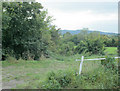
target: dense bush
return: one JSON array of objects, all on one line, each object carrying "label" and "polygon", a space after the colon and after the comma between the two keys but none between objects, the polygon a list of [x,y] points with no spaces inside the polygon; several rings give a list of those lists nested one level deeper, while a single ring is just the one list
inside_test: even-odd
[{"label": "dense bush", "polygon": [[84,74],[83,74],[79,77],[78,78],[78,83],[77,83],[79,87],[78,88],[84,89],[82,88],[89,89],[112,89],[117,87],[118,85],[118,74],[115,73],[109,69],[110,70],[105,70],[105,69],[101,67],[102,68],[98,68],[91,72]]},{"label": "dense bush", "polygon": [[58,46],[57,51],[58,54],[63,55],[69,56],[74,54],[74,48],[75,44],[72,42],[66,42],[68,43],[63,44],[65,43],[62,43]]},{"label": "dense bush", "polygon": [[61,71],[61,70],[56,73],[53,72],[49,73],[46,80],[43,84],[42,88],[50,89],[54,89],[54,88],[58,89],[61,88],[65,88],[69,86],[72,86],[70,85],[77,87],[75,86],[76,84],[76,76],[77,76],[76,72],[72,71],[74,70]]},{"label": "dense bush", "polygon": [[40,84],[42,85],[38,87],[40,88],[51,89],[60,89],[65,88],[63,89],[67,88],[76,89],[74,88],[81,89],[112,89],[117,87],[118,85],[118,74],[113,71],[111,70],[113,69],[108,69],[107,71],[104,67],[100,67],[98,68],[93,70],[87,73],[83,73],[80,75],[77,74],[77,71],[70,70],[55,72],[57,73],[53,72],[52,72],[48,74],[46,80]]},{"label": "dense bush", "polygon": [[32,3],[26,2],[4,2],[3,5],[3,9],[2,14],[3,12],[2,23],[3,27],[2,28],[2,49],[2,55],[4,56],[8,55],[7,54],[16,58],[17,59],[21,58],[26,59],[30,59],[39,60],[39,59],[42,55],[47,56],[48,56],[47,51],[49,47],[53,45],[51,44],[56,44],[59,37],[58,31],[55,26],[51,24],[52,19],[51,17],[47,15],[47,11],[45,10],[43,10],[43,6],[39,3],[35,2],[36,3],[30,2]]},{"label": "dense bush", "polygon": [[95,39],[91,40],[89,39],[85,41],[81,41],[77,47],[76,46],[75,52],[80,54],[84,52],[85,53],[90,52],[88,53],[95,54],[104,54],[104,52],[105,48],[104,50],[104,44],[102,40],[98,39]]},{"label": "dense bush", "polygon": [[112,58],[107,56],[105,60],[101,60],[101,64],[104,65],[104,66],[107,70],[110,69],[113,71],[117,72],[118,70],[117,62],[115,58]]}]

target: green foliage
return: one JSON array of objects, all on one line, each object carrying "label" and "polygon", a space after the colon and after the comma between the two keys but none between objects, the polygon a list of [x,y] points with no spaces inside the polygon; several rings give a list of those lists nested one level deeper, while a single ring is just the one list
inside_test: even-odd
[{"label": "green foliage", "polygon": [[[69,42],[75,43],[74,44],[75,46],[73,48],[73,52],[74,50],[73,54],[79,53],[79,54],[83,53],[96,54],[102,54],[102,55],[106,53],[104,53],[105,47],[106,46],[117,46],[118,44],[118,40],[117,36],[118,38],[117,34],[116,36],[103,35],[96,31],[91,33],[87,33],[89,32],[87,30],[83,30],[78,34],[73,35],[68,32],[65,33],[61,39],[62,42],[60,43],[67,44]],[[59,51],[59,48],[58,49]]]},{"label": "green foliage", "polygon": [[87,46],[86,42],[82,41],[81,41],[77,47],[75,48],[75,52],[80,54],[84,52],[88,52],[87,47]]},{"label": "green foliage", "polygon": [[83,89],[83,88],[86,89],[112,89],[116,87],[117,87],[118,83],[118,74],[117,74],[110,70],[105,70],[103,66],[103,68],[101,67],[100,69],[100,67],[96,69],[85,74],[83,74],[79,77],[77,77],[77,80],[78,88]]},{"label": "green foliage", "polygon": [[72,70],[62,71],[61,70],[56,73],[52,72],[49,73],[45,82],[46,83],[42,83],[44,84],[42,88],[51,89],[55,89],[53,88],[57,89],[64,88],[71,85],[75,85],[76,81],[76,77],[74,77],[78,75]]},{"label": "green foliage", "polygon": [[105,52],[104,50],[105,54],[110,55],[114,56],[112,55],[117,56],[118,56],[117,50],[118,52],[117,47],[105,47]]},{"label": "green foliage", "polygon": [[[21,59],[20,58],[17,62],[19,63],[13,63],[6,61],[2,61],[3,73],[3,82],[5,81],[9,83],[7,84],[12,84],[8,81],[13,80],[15,80],[15,84],[20,85],[14,88],[19,89],[23,88],[27,89],[43,89],[41,88],[47,89],[45,88],[54,89],[60,88],[69,89],[108,89],[112,89],[117,87],[118,83],[118,73],[117,66],[115,66],[115,69],[112,69],[112,66],[108,68],[103,65],[101,65],[101,61],[85,61],[83,64],[82,72],[81,75],[78,75],[79,67],[79,61],[77,62],[76,63],[75,59],[81,58],[82,54],[81,55],[77,54],[77,55],[67,57],[63,56],[60,56],[61,59],[58,60],[53,58],[51,59],[45,59],[42,61],[33,61],[29,60],[25,61]],[[86,56],[86,59],[99,57],[99,55],[93,55],[91,56]],[[23,81],[24,79],[24,82],[20,84],[19,81]],[[16,79],[19,82],[17,83],[16,83]],[[117,61],[115,62],[116,64],[114,65],[117,65]],[[57,54],[56,57],[58,57]],[[64,61],[61,60],[63,59]]]},{"label": "green foliage", "polygon": [[[4,2],[3,4],[3,8],[2,13],[3,11],[2,23],[3,27],[2,28],[3,33],[2,36],[2,46],[3,44],[2,51],[3,58],[4,60],[6,56],[9,55],[16,58],[16,59],[20,59],[20,58],[28,60],[42,60],[46,58],[50,58],[51,56],[50,52],[52,52],[57,55],[57,54],[61,56],[69,56],[79,54],[90,55],[94,54],[98,54],[103,55],[104,53],[104,46],[117,46],[118,42],[117,36],[101,35],[100,32],[95,31],[97,32],[88,33],[88,29],[83,29],[79,34],[73,35],[68,32],[66,33],[62,36],[59,32],[60,29],[56,29],[56,26],[51,24],[51,23],[53,20],[51,16],[48,16],[48,14],[47,10],[43,10],[43,6],[39,3],[35,3],[31,2],[32,3],[26,2]],[[61,61],[61,59],[64,60],[64,58],[59,58]]]},{"label": "green foliage", "polygon": [[116,64],[117,64],[117,60],[116,62],[115,58],[108,57],[107,56],[105,60],[101,60],[101,64],[105,66],[106,69],[110,69],[116,72],[117,72],[118,68]]},{"label": "green foliage", "polygon": [[[104,54],[104,46],[115,46],[119,43],[116,42],[118,41],[117,36],[109,36],[101,35],[99,34],[101,33],[97,32],[88,33],[88,29],[83,29],[79,34],[73,35],[68,32],[66,33],[62,36],[59,32],[60,29],[56,29],[56,26],[51,24],[53,20],[51,16],[48,16],[48,14],[47,10],[43,10],[43,6],[39,3],[35,3],[31,2],[32,3],[26,2],[4,2],[2,12],[3,12],[2,23],[3,27],[2,28],[3,33],[2,36],[2,46],[3,44],[2,51],[2,55],[5,56],[8,54],[9,55],[16,58],[16,59],[23,58],[21,59],[37,60],[41,60],[44,58],[50,58],[50,54],[49,53],[50,51],[61,55],[70,56],[79,53],[79,54],[83,53],[94,54]],[[4,56],[3,60],[5,58]]]},{"label": "green foliage", "polygon": [[[36,47],[37,41],[35,41],[35,37],[37,33],[40,33],[40,31],[35,30],[37,29],[38,29],[37,25],[35,25],[37,21],[36,20],[36,14],[40,14],[40,13],[39,9],[43,9],[42,8],[41,4],[36,3],[32,3],[30,4],[27,2],[20,3],[18,2],[12,2],[8,3],[3,3],[3,16],[5,15],[7,17],[3,17],[3,46],[4,51],[2,51],[6,54],[7,52],[9,55],[12,50],[13,52],[14,53],[10,55],[13,56],[14,54],[17,59],[21,56],[22,56],[23,53],[28,52],[28,53],[31,52],[29,49],[30,47],[28,46],[30,42],[31,47],[35,47],[33,48],[37,51]],[[41,36],[37,37],[37,40],[39,37]],[[9,22],[6,23],[6,21],[7,21]],[[36,6],[36,11],[35,9]],[[31,16],[31,20],[30,18]],[[30,49],[32,50],[32,48]],[[7,27],[6,25],[7,24]],[[35,28],[36,26],[36,29]]]},{"label": "green foliage", "polygon": [[62,54],[68,54],[65,52],[65,49],[68,49],[64,46],[67,45],[69,43],[73,43],[74,45],[75,46],[71,46],[72,50],[73,53],[69,55],[77,54],[76,53],[82,54],[81,53],[97,54],[104,54],[104,49],[105,51],[104,45],[105,47],[104,42],[103,35],[99,35],[101,34],[98,32],[94,32],[90,33],[89,34],[87,30],[85,30],[81,31],[79,34],[73,35],[72,35],[69,33],[68,32],[63,35],[61,42],[63,45],[59,46],[61,47],[63,46],[62,50],[61,48],[59,48],[57,49],[63,52],[64,52],[66,53],[59,53]]},{"label": "green foliage", "polygon": [[81,41],[77,47],[75,48],[75,52],[80,54],[84,52],[85,53],[90,52],[88,53],[95,54],[103,54],[104,50],[104,43],[99,39],[95,39],[91,40],[89,39],[85,41]]},{"label": "green foliage", "polygon": [[119,36],[118,35],[114,36],[110,35],[112,36],[103,35],[103,37],[101,39],[103,40],[106,47],[117,47],[118,45],[118,38]]},{"label": "green foliage", "polygon": [[[106,60],[102,60],[100,64],[97,60],[95,65],[94,66],[95,63],[86,62],[83,66],[83,71],[80,76],[79,74],[78,76],[78,70],[75,70],[79,64],[74,61],[75,59],[80,58],[84,53],[84,56],[90,58],[98,56],[102,55],[104,51],[104,46],[117,46],[118,42],[117,36],[108,36],[102,35],[101,36],[99,32],[94,32],[90,33],[85,29],[78,34],[74,35],[71,34],[67,32],[67,33],[62,36],[59,32],[60,29],[56,29],[56,26],[51,24],[52,20],[52,17],[48,16],[48,13],[45,9],[44,11],[42,6],[40,3],[18,2],[4,2],[3,5],[3,15],[2,20],[3,18],[2,25],[3,23],[2,32],[3,30],[2,39],[2,43],[3,47],[2,51],[2,55],[7,57],[7,61],[3,62],[4,71],[6,71],[4,78],[5,79],[9,80],[13,79],[17,80],[21,80],[30,81],[27,83],[23,84],[23,87],[27,89],[30,88],[39,89],[43,88],[46,89],[50,89],[73,88],[78,88],[83,89],[98,88],[102,89],[113,88],[117,86],[117,82],[118,72],[116,60],[112,58],[107,57]],[[48,70],[58,71],[56,72],[50,72],[47,76],[46,73],[50,71]],[[11,73],[11,76],[6,77],[7,72]],[[38,62],[32,60],[42,60]],[[13,74],[14,70],[17,73]],[[49,60],[45,58],[50,58],[50,60]],[[22,59],[26,59],[28,61],[26,61]],[[72,68],[70,69],[68,71],[68,68]],[[20,60],[15,60],[18,59]],[[63,70],[58,70],[61,69]]]},{"label": "green foliage", "polygon": [[60,53],[58,54],[69,56],[74,54],[74,43],[72,42],[66,42],[68,43],[63,44],[65,43],[62,43],[58,46],[57,53]]},{"label": "green foliage", "polygon": [[42,89],[43,88],[50,89],[57,89],[61,88],[60,84],[59,83],[55,78],[55,74],[56,73],[52,72],[48,75],[47,84],[43,85]]},{"label": "green foliage", "polygon": [[52,72],[47,75],[47,79],[41,84],[43,86],[40,88],[50,89],[54,89],[69,88],[76,89],[74,88],[81,89],[99,89],[97,88],[102,89],[108,89],[117,87],[117,79],[118,81],[117,77],[118,77],[116,73],[115,74],[113,70],[112,72],[109,68],[109,70],[105,70],[104,68],[99,68],[95,69],[87,73],[84,73],[80,75],[79,76],[75,70],[73,71],[74,70],[59,71],[56,73]]},{"label": "green foliage", "polygon": [[30,2],[32,3],[26,2],[4,2],[3,5],[3,19],[2,23],[3,27],[2,28],[3,32],[2,36],[3,54],[4,55],[8,54],[17,58],[18,60],[21,56],[21,58],[26,59],[30,59],[39,60],[42,54],[46,57],[48,56],[47,50],[51,45],[52,44],[56,43],[56,39],[54,42],[53,39],[54,38],[59,38],[58,31],[54,25],[50,25],[52,20],[50,16],[47,16],[47,11],[42,10],[43,8],[41,4],[40,3],[36,3]]},{"label": "green foliage", "polygon": [[6,61],[7,59],[9,63],[17,63],[17,61],[14,57],[8,56],[7,57]]}]

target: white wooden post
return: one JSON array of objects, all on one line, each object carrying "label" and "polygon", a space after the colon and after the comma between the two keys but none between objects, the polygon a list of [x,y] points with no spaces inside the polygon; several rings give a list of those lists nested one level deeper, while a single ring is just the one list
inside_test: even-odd
[{"label": "white wooden post", "polygon": [[84,56],[82,56],[80,65],[79,72],[79,76],[81,74],[83,61],[84,61]]}]

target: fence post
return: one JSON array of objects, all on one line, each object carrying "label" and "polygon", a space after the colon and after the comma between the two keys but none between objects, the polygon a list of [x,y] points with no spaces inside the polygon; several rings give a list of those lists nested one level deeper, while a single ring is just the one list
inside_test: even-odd
[{"label": "fence post", "polygon": [[82,56],[80,65],[79,72],[79,76],[81,74],[83,61],[84,61],[84,56]]}]

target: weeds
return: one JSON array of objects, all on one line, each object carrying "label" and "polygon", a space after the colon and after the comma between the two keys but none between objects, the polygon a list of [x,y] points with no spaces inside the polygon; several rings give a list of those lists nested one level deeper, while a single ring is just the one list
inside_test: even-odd
[{"label": "weeds", "polygon": [[[117,86],[118,81],[117,66],[117,61],[113,59],[109,58],[106,59],[106,61],[101,61],[103,62],[97,61],[85,61],[83,65],[83,69],[81,75],[78,75],[78,73],[79,63],[74,61],[74,58],[80,58],[80,55],[77,55],[73,57],[69,57],[71,58],[71,61],[65,61],[61,62],[57,60],[54,59],[54,60],[51,59],[43,61],[26,61],[19,59],[19,64],[9,62],[5,61],[3,63],[3,67],[5,68],[3,72],[4,73],[4,77],[8,72],[12,75],[12,79],[9,75],[10,78],[7,78],[3,77],[4,81],[6,79],[10,80],[13,79],[20,81],[18,80],[25,80],[25,82],[24,84],[20,84],[15,88],[33,89],[68,89],[66,88],[73,89],[109,89],[116,88]],[[66,57],[66,58],[67,60],[70,59]],[[6,68],[9,66],[9,69]],[[23,74],[23,76],[20,75]],[[13,72],[15,71],[16,73]],[[10,60],[12,60],[11,58]],[[92,56],[91,57],[92,59]]]},{"label": "weeds", "polygon": [[74,89],[72,88],[87,89],[111,89],[117,87],[118,83],[117,85],[118,82],[117,81],[118,75],[116,73],[112,72],[111,73],[111,69],[107,70],[104,69],[106,68],[97,68],[99,69],[95,69],[95,70],[90,72],[86,74],[82,73],[81,75],[75,74],[77,73],[74,69],[74,71],[72,70],[60,71],[56,73],[52,72],[48,74],[46,80],[41,84],[43,84],[41,88],[51,89],[55,89],[56,88],[58,89],[61,88],[59,89],[64,88],[69,88]]}]

